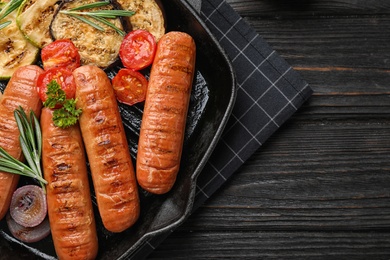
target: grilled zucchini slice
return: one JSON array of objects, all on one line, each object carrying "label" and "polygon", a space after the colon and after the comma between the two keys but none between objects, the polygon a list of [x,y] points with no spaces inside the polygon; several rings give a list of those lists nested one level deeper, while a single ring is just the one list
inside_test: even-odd
[{"label": "grilled zucchini slice", "polygon": [[2,21],[11,21],[11,24],[0,30],[0,80],[6,80],[10,78],[16,69],[22,66],[31,64],[35,63],[38,57],[39,49],[33,45],[28,41],[26,39],[17,26],[16,21],[17,9],[3,19]]},{"label": "grilled zucchini slice", "polygon": [[[98,2],[98,0],[73,0],[75,1],[63,2],[54,16],[50,28],[51,35],[55,39],[70,39],[78,49],[80,56],[81,64],[84,65],[88,64],[95,65],[102,68],[106,68],[114,63],[118,60],[120,47],[123,37],[112,28],[104,24],[94,20],[94,22],[105,29],[103,32],[82,21],[66,14],[61,13],[60,10],[67,10],[91,3]],[[114,24],[119,28],[123,30],[123,26],[120,18],[110,19],[110,22]],[[104,10],[109,9],[115,9],[113,5],[111,4],[99,8]],[[91,11],[97,9],[95,8],[89,10]]]},{"label": "grilled zucchini slice", "polygon": [[25,0],[20,7],[16,20],[19,28],[27,39],[33,44],[39,48],[42,48],[48,44],[52,42],[52,40],[49,29],[51,21],[59,5],[57,0]]},{"label": "grilled zucchini slice", "polygon": [[133,29],[143,29],[149,31],[153,35],[154,35],[157,41],[165,34],[166,28],[165,16],[161,2],[158,0],[115,0],[120,6],[123,10],[128,10],[136,12],[133,16],[129,17],[124,17],[124,20],[127,20],[131,25]]}]

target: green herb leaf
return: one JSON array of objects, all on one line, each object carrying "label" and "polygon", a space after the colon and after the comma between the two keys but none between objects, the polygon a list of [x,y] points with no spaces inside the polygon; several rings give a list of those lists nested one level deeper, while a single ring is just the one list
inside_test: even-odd
[{"label": "green herb leaf", "polygon": [[19,7],[24,0],[11,0],[6,4],[0,12],[0,20],[4,19],[7,16]]},{"label": "green herb leaf", "polygon": [[20,134],[20,142],[24,157],[26,158],[27,164],[25,164],[13,157],[0,146],[0,171],[2,171],[25,176],[33,178],[39,181],[44,192],[46,192],[45,186],[47,182],[43,177],[41,163],[42,136],[39,122],[33,111],[30,112],[30,120],[21,106],[13,112]]},{"label": "green herb leaf", "polygon": [[62,108],[54,110],[53,115],[53,120],[54,124],[58,127],[65,128],[70,126],[76,124],[82,112],[82,110],[76,108],[76,100],[72,99],[67,99],[64,103]]},{"label": "green herb leaf", "polygon": [[71,16],[91,26],[100,31],[104,31],[104,28],[82,16],[74,14],[68,14]]},{"label": "green herb leaf", "polygon": [[[61,89],[61,87],[56,80],[52,80],[48,85],[47,92],[46,91],[47,98],[43,105],[48,108],[55,109],[53,113],[53,123],[58,127],[65,128],[70,126],[76,124],[82,111],[76,108],[76,99],[67,99],[65,91]],[[61,108],[55,108],[59,106]]]},{"label": "green herb leaf", "polygon": [[98,2],[87,4],[68,10],[61,10],[60,13],[66,14],[78,19],[83,22],[101,31],[105,29],[95,22],[87,18],[91,18],[114,29],[117,33],[124,37],[125,32],[106,19],[114,19],[120,17],[127,17],[131,16],[136,13],[132,11],[114,9],[110,10],[102,10],[82,11],[79,10],[83,10],[95,8],[103,6],[110,4],[111,3],[107,1]]},{"label": "green herb leaf", "polygon": [[46,91],[47,98],[45,102],[42,104],[46,107],[51,108],[55,108],[57,104],[61,104],[65,102],[66,98],[66,94],[61,88],[59,84],[56,80],[52,80],[47,86],[47,93]]},{"label": "green herb leaf", "polygon": [[[0,12],[0,21],[4,19],[6,17],[11,13],[17,9],[18,9],[24,0],[12,0],[10,1],[4,5]],[[4,28],[12,23],[11,21],[7,21],[3,22],[0,22],[0,30]]]},{"label": "green herb leaf", "polygon": [[108,1],[100,1],[102,2],[97,2],[83,5],[75,8],[72,8],[71,11],[83,10],[86,9],[95,8],[108,5],[109,4],[111,3]]},{"label": "green herb leaf", "polygon": [[0,23],[0,30],[6,27],[11,24],[11,21],[5,21],[7,22]]},{"label": "green herb leaf", "polygon": [[112,28],[120,35],[123,36],[125,36],[125,32],[117,27],[112,23],[110,22],[106,19],[101,17],[96,16],[92,16],[90,17]]}]

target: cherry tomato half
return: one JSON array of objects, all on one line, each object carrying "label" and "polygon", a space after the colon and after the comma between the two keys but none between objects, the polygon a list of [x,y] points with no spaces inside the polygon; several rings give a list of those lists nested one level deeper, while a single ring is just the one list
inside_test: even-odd
[{"label": "cherry tomato half", "polygon": [[118,72],[112,80],[112,84],[118,101],[125,104],[130,105],[137,104],[135,103],[143,102],[145,99],[148,82],[146,78],[140,72],[125,68],[118,70]]},{"label": "cherry tomato half", "polygon": [[76,87],[72,71],[64,68],[52,68],[45,71],[39,75],[37,82],[37,87],[38,93],[42,102],[46,102],[47,97],[46,93],[48,84],[55,79],[65,93],[67,99],[75,98]]},{"label": "cherry tomato half", "polygon": [[119,51],[119,55],[122,62],[125,67],[131,69],[136,70],[140,70],[145,68],[152,64],[155,55],[156,49],[156,41],[153,35],[146,30],[138,29],[130,32],[125,36],[123,40]]},{"label": "cherry tomato half", "polygon": [[41,53],[41,58],[43,65],[44,70],[47,70],[51,68],[57,67],[61,67],[66,68],[70,70],[74,70],[76,68],[80,66],[80,56],[78,50],[71,40],[65,39],[61,39],[53,42],[49,44],[42,48]]}]

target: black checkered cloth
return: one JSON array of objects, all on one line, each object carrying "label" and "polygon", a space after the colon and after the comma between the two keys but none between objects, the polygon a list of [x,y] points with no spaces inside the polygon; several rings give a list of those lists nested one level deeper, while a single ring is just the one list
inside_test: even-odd
[{"label": "black checkered cloth", "polygon": [[[238,87],[236,102],[231,116],[222,137],[207,164],[199,176],[197,182],[197,188],[193,210],[195,210],[205,202],[245,162],[285,121],[289,119],[312,94],[311,88],[291,66],[272,49],[252,27],[237,14],[225,0],[203,0],[200,13],[205,23],[227,53],[235,70]],[[162,242],[168,234],[152,238],[143,245],[134,256],[134,259],[144,258]]]},{"label": "black checkered cloth", "polygon": [[232,114],[221,139],[203,171],[198,178],[194,210],[202,204],[208,198],[266,141],[311,95],[312,91],[308,85],[292,67],[271,48],[251,26],[238,15],[225,0],[204,0],[202,4],[201,15],[208,27],[228,54],[236,74],[238,89],[236,102]]}]

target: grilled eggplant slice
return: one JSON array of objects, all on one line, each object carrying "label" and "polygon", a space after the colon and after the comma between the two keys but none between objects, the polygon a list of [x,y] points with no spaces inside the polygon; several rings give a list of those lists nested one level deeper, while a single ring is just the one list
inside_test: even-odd
[{"label": "grilled eggplant slice", "polygon": [[39,49],[33,45],[28,41],[26,39],[17,26],[16,21],[17,9],[3,19],[2,21],[11,21],[11,24],[0,30],[0,80],[6,80],[10,78],[16,69],[22,66],[32,64],[36,61],[38,57]]},{"label": "grilled eggplant slice", "polygon": [[162,4],[159,0],[115,0],[123,10],[128,10],[136,12],[133,16],[129,17],[124,17],[124,20],[127,20],[128,23],[130,23],[133,29],[143,29],[149,31],[153,35],[154,35],[157,41],[165,34],[166,28],[165,16]]},{"label": "grilled eggplant slice", "polygon": [[52,42],[52,40],[49,29],[51,21],[59,5],[58,0],[25,0],[22,4],[19,10],[16,20],[19,28],[27,39],[33,44],[39,48],[42,48],[48,44]]},{"label": "grilled eggplant slice", "polygon": [[[94,22],[105,29],[103,32],[82,21],[69,15],[61,13],[60,10],[67,10],[91,3],[97,2],[100,0],[75,0],[73,1],[65,1],[61,3],[51,22],[50,28],[50,32],[54,40],[61,39],[70,39],[76,46],[80,54],[80,60],[82,65],[90,64],[103,68],[109,67],[119,59],[119,50],[123,37],[112,28],[104,24],[94,20]],[[114,24],[120,29],[124,30],[120,18],[110,19],[110,22]],[[114,5],[110,4],[102,7],[97,7],[100,9],[115,9]],[[88,11],[96,10],[97,8],[88,9]]]}]

